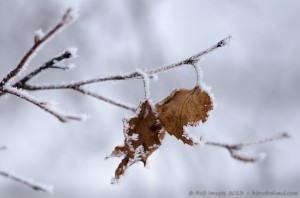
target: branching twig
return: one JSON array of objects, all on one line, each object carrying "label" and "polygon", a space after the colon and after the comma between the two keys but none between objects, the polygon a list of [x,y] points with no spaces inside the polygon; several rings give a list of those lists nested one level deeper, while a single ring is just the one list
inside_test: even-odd
[{"label": "branching twig", "polygon": [[[52,59],[20,80],[20,81],[14,84],[14,87],[24,90],[33,91],[43,90],[64,89],[70,89],[75,90],[83,94],[91,96],[98,99],[109,103],[122,108],[133,111],[135,110],[135,108],[121,103],[95,93],[93,93],[82,88],[81,86],[89,84],[108,81],[117,80],[124,80],[136,78],[141,78],[141,74],[138,72],[134,72],[122,75],[115,75],[111,76],[92,79],[88,80],[73,82],[48,85],[32,85],[26,84],[30,79],[37,75],[42,71],[46,69],[51,68],[56,62],[70,57],[70,52],[69,54],[67,50],[65,53],[59,56]],[[155,68],[145,71],[149,76],[167,71],[167,70],[171,69],[188,64],[194,64],[198,62],[201,57],[213,51],[218,48],[222,47],[227,44],[227,43],[230,38],[230,35],[220,41],[216,44],[209,48],[195,55],[173,64]],[[0,93],[0,96],[4,94],[4,93]],[[60,121],[64,120],[59,118]],[[57,118],[60,115],[56,115]],[[39,107],[40,105],[35,104]],[[41,108],[45,110],[42,106]]]},{"label": "branching twig", "polygon": [[[59,56],[55,57],[27,75],[12,86],[17,89],[12,89],[8,88],[7,82],[16,76],[24,66],[26,62],[29,58],[35,51],[38,47],[57,31],[63,27],[69,20],[71,11],[69,8],[62,18],[59,24],[52,29],[49,33],[44,36],[42,34],[41,38],[35,37],[35,44],[29,51],[22,60],[18,66],[3,79],[0,85],[0,96],[4,95],[5,93],[9,93],[16,96],[26,100],[31,103],[41,108],[47,112],[58,118],[60,121],[64,122],[67,120],[80,120],[76,117],[72,116],[65,116],[60,114],[60,113],[48,108],[44,103],[37,102],[31,98],[27,98],[27,95],[23,95],[18,92],[13,91],[18,89],[23,90],[32,91],[42,90],[65,89],[71,89],[109,103],[122,108],[133,111],[135,110],[135,108],[121,103],[95,93],[93,93],[82,88],[81,86],[94,83],[116,80],[124,80],[136,78],[142,78],[140,72],[134,72],[122,75],[115,75],[111,76],[103,77],[80,81],[73,82],[48,85],[29,85],[28,81],[45,70],[51,68],[62,68],[60,67],[56,67],[54,64],[65,59],[71,58],[72,54],[68,51],[67,51]],[[213,51],[218,48],[222,47],[227,44],[227,43],[230,38],[230,35],[217,43],[213,46],[197,54],[176,63],[144,71],[144,73],[149,75],[150,77],[155,74],[161,73],[170,69],[185,65],[189,65],[197,63],[201,57]]]},{"label": "branching twig", "polygon": [[204,141],[205,145],[220,147],[227,149],[230,153],[233,158],[240,161],[247,162],[256,162],[260,160],[264,157],[264,154],[262,154],[258,156],[248,156],[236,153],[238,151],[242,150],[243,148],[248,146],[262,144],[270,142],[287,138],[290,138],[290,135],[287,133],[281,133],[272,137],[264,139],[254,141],[238,143],[234,144],[221,143],[212,141],[203,140],[201,141]]},{"label": "branching twig", "polygon": [[84,116],[81,115],[77,115],[67,114],[59,110],[49,106],[49,103],[46,101],[40,101],[33,97],[28,94],[24,93],[16,88],[10,87],[4,87],[3,90],[4,91],[7,93],[11,94],[27,101],[39,107],[45,111],[49,113],[60,120],[62,122],[66,122],[70,120],[75,120],[80,121],[85,119]]},{"label": "branching twig", "polygon": [[47,102],[41,101],[38,100],[28,94],[21,91],[27,89],[23,88],[26,87],[26,82],[44,70],[52,67],[56,63],[68,58],[71,58],[74,52],[70,51],[67,51],[60,55],[52,59],[37,69],[27,75],[18,82],[12,86],[10,85],[9,81],[13,80],[26,66],[28,64],[39,48],[64,27],[72,22],[76,18],[76,14],[73,8],[68,8],[59,23],[46,34],[45,35],[40,31],[36,32],[34,40],[34,44],[31,48],[22,59],[15,69],[12,70],[0,83],[0,97],[6,93],[16,96],[25,100],[37,106],[59,119],[60,121],[65,122],[69,120],[82,120],[80,116],[68,114],[66,114],[49,106]]},{"label": "branching twig", "polygon": [[18,87],[19,88],[25,85],[25,83],[43,71],[49,68],[57,68],[53,66],[55,65],[55,64],[65,59],[68,59],[72,57],[71,53],[69,51],[65,51],[65,52],[58,56],[45,63],[40,67],[27,75],[14,85],[14,87]]},{"label": "branching twig", "polygon": [[38,182],[36,182],[31,179],[29,179],[25,177],[21,176],[11,172],[8,172],[0,170],[0,175],[4,177],[9,178],[13,180],[23,184],[33,189],[38,191],[42,191],[50,193],[53,193],[53,187],[48,185],[43,184]]},{"label": "branching twig", "polygon": [[40,35],[39,33],[39,37],[36,33],[34,44],[22,59],[15,69],[12,70],[0,83],[0,87],[2,87],[11,80],[18,75],[19,72],[28,64],[35,54],[38,49],[44,44],[56,33],[61,30],[64,26],[73,21],[76,17],[74,13],[74,9],[72,8],[68,8],[70,9],[67,9],[60,22],[46,34],[44,35]]},{"label": "branching twig", "polygon": [[205,55],[213,51],[226,45],[227,45],[231,38],[230,34],[229,36],[228,36],[221,40],[216,44],[209,48],[194,55],[190,57],[176,63],[168,65],[161,67],[151,69],[147,71],[146,72],[146,73],[151,74],[155,74],[163,72],[180,66],[187,65],[193,65],[199,62],[200,59]]},{"label": "branching twig", "polygon": [[[141,77],[140,73],[135,71],[127,74],[121,75],[115,75],[104,77],[97,78],[86,80],[67,83],[63,83],[48,85],[38,85],[36,86],[32,85],[28,85],[24,86],[24,89],[31,90],[38,90],[65,89],[77,87],[85,85],[90,84],[108,81],[112,81],[125,80],[136,78],[141,78]],[[177,67],[185,65],[191,65],[197,63],[200,59],[203,56],[221,47],[225,46],[228,42],[232,36],[228,36],[220,41],[216,44],[209,48],[197,54],[183,60],[176,63],[164,66],[151,69],[145,71],[143,71],[149,75],[158,74]]]}]

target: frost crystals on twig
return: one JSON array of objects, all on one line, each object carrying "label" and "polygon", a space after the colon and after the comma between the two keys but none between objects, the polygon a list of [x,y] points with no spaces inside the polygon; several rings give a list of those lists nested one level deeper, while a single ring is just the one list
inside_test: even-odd
[{"label": "frost crystals on twig", "polygon": [[51,38],[53,37],[55,33],[59,32],[63,27],[69,23],[73,22],[77,17],[77,13],[75,8],[70,8],[68,9],[67,9],[60,22],[46,34],[45,35],[40,32],[42,31],[37,31],[39,32],[35,34],[35,40],[34,44],[31,48],[26,54],[17,66],[17,67],[10,72],[0,83],[0,87],[4,86],[7,83],[12,80],[30,63],[31,59],[35,56],[37,52],[42,46],[44,44]]},{"label": "frost crystals on twig", "polygon": [[[47,33],[45,34],[40,30],[36,31],[34,37],[35,42],[31,48],[22,59],[18,65],[0,82],[0,97],[6,93],[16,96],[25,100],[37,106],[59,119],[60,121],[65,122],[69,120],[81,120],[84,118],[80,115],[68,114],[61,111],[49,105],[48,101],[42,101],[35,98],[24,91],[27,88],[26,83],[35,76],[47,69],[52,68],[57,68],[60,66],[54,65],[66,59],[73,58],[77,56],[76,51],[77,53],[77,48],[71,48],[66,51],[60,55],[52,59],[37,69],[28,74],[24,77],[18,82],[13,85],[12,86],[10,82],[28,65],[30,61],[41,47],[51,38],[58,32],[60,31],[67,25],[74,21],[77,17],[77,9],[73,8],[68,8],[62,17],[59,23]],[[71,67],[67,66],[65,67],[59,67],[62,69],[68,69]]]},{"label": "frost crystals on twig", "polygon": [[[119,75],[121,74],[103,77],[93,78],[91,79],[72,82],[46,85],[27,85],[25,88],[29,90],[42,90],[63,89],[68,89],[85,85],[97,83],[102,82],[111,81],[126,80],[131,79],[142,78],[142,76],[139,72],[135,71],[130,73]],[[232,36],[228,36],[220,41],[216,44],[209,48],[183,60],[176,63],[164,66],[152,68],[145,71],[143,72],[147,74],[148,74],[149,77],[154,77],[155,79],[155,74],[166,72],[167,70],[174,69],[181,66],[187,65],[191,65],[195,64],[199,61],[201,57],[208,54],[213,51],[226,45],[229,41],[231,37]]]},{"label": "frost crystals on twig", "polygon": [[66,122],[70,120],[84,121],[82,120],[84,120],[86,116],[66,113],[58,109],[53,106],[50,106],[50,103],[46,101],[42,101],[42,100],[36,98],[24,91],[13,87],[7,86],[6,85],[3,89],[5,92],[16,96],[29,102],[39,107],[45,111],[49,113],[54,116],[62,122]]}]

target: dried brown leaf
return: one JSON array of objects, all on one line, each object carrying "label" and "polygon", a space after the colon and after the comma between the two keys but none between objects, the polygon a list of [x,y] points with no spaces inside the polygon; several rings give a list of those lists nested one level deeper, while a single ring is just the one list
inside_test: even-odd
[{"label": "dried brown leaf", "polygon": [[124,127],[124,135],[125,137],[124,146],[116,146],[111,155],[113,157],[119,157],[124,156],[124,157],[115,172],[115,177],[113,182],[118,182],[121,175],[124,175],[125,171],[133,164],[140,161],[145,165],[148,158],[154,151],[158,149],[164,136],[166,131],[171,135],[173,135],[187,144],[192,145],[197,144],[189,137],[188,137],[184,131],[184,127],[189,125],[193,126],[197,125],[200,121],[205,122],[208,116],[208,112],[213,108],[211,98],[207,92],[203,91],[197,86],[190,90],[184,89],[176,90],[169,96],[161,102],[155,105],[155,109],[151,106],[147,100],[141,102],[134,116],[127,120],[123,119]]},{"label": "dried brown leaf", "polygon": [[191,145],[195,144],[192,139],[186,136],[184,132],[184,126],[193,126],[197,125],[200,121],[205,122],[208,117],[208,113],[213,107],[211,98],[207,92],[201,90],[197,85],[196,87],[190,90],[185,89],[181,89],[173,91],[170,96],[169,96],[159,103],[156,106],[160,121],[165,129],[170,135],[174,135],[176,138],[181,140],[185,143]]},{"label": "dried brown leaf", "polygon": [[112,153],[111,156],[116,157],[120,157],[124,154],[124,157],[115,172],[115,177],[113,182],[117,182],[119,180],[120,176],[124,174],[127,168],[128,168],[133,164],[140,161],[146,165],[147,158],[161,145],[161,142],[165,135],[165,133],[153,110],[151,106],[147,100],[146,100],[140,104],[135,116],[131,117],[129,120],[124,119],[124,135],[125,137],[124,146],[117,146]]}]

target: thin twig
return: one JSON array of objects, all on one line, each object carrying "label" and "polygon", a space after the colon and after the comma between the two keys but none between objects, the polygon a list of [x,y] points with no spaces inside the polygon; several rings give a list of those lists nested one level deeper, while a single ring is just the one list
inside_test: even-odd
[{"label": "thin twig", "polygon": [[53,191],[53,187],[48,185],[43,184],[38,182],[36,182],[31,179],[29,179],[11,172],[8,172],[0,170],[0,175],[4,177],[9,178],[13,180],[23,184],[37,191],[41,191],[51,193],[52,195]]},{"label": "thin twig", "polygon": [[260,160],[263,156],[248,156],[236,153],[236,151],[242,150],[245,147],[253,145],[262,144],[288,138],[290,138],[290,136],[288,133],[284,132],[285,133],[280,133],[272,137],[254,141],[238,143],[234,144],[221,143],[212,141],[203,140],[205,143],[205,145],[220,147],[227,149],[230,153],[233,158],[244,162],[256,162]]},{"label": "thin twig", "polygon": [[151,69],[146,72],[149,74],[155,74],[163,72],[167,70],[175,68],[179,66],[186,65],[191,65],[195,64],[205,55],[213,51],[226,45],[227,45],[231,38],[230,34],[229,36],[228,36],[221,40],[216,44],[209,48],[194,55],[190,57],[176,63],[161,67]]},{"label": "thin twig", "polygon": [[98,99],[102,101],[104,101],[116,106],[129,110],[134,112],[136,109],[136,108],[120,102],[115,101],[111,99],[100,95],[89,91],[85,89],[77,87],[73,88],[71,88],[85,95],[89,95],[90,96]]},{"label": "thin twig", "polygon": [[43,71],[49,68],[52,68],[54,64],[55,64],[65,59],[71,58],[71,53],[69,51],[65,51],[65,52],[58,56],[53,58],[32,72],[27,75],[14,85],[14,87],[19,87],[19,88],[23,86],[24,84],[35,76],[42,72]]},{"label": "thin twig", "polygon": [[2,87],[11,80],[18,75],[18,74],[29,62],[38,49],[40,48],[42,44],[46,43],[54,34],[60,30],[68,23],[73,20],[73,16],[72,15],[73,10],[74,9],[71,8],[67,9],[59,23],[46,34],[42,37],[37,39],[36,37],[35,40],[34,44],[22,59],[15,69],[12,70],[0,83],[0,87]]},{"label": "thin twig", "polygon": [[[97,83],[100,82],[111,81],[126,80],[136,78],[141,78],[142,76],[137,71],[122,75],[115,75],[104,77],[97,78],[86,80],[67,83],[54,84],[50,85],[30,85],[26,84],[23,88],[27,90],[45,90],[60,89],[64,89],[73,88],[89,84]],[[228,36],[220,41],[216,44],[209,48],[183,60],[176,63],[164,66],[151,69],[145,71],[143,71],[149,75],[158,74],[177,67],[185,65],[191,65],[197,63],[200,59],[203,56],[221,47],[225,46],[228,42],[232,36]]]},{"label": "thin twig", "polygon": [[[37,75],[42,71],[46,69],[50,68],[58,61],[68,58],[72,55],[66,51],[65,53],[59,56],[52,59],[37,69],[27,75],[19,81],[15,83],[13,87],[24,90],[33,91],[42,90],[65,89],[71,89],[109,103],[114,105],[128,110],[135,111],[135,108],[121,103],[95,93],[86,90],[81,88],[81,86],[89,84],[107,81],[125,80],[129,79],[138,78],[142,77],[139,72],[134,72],[122,75],[116,75],[80,81],[54,85],[29,85],[27,82],[32,78]],[[181,66],[188,64],[194,64],[198,62],[202,56],[211,52],[218,48],[222,47],[228,43],[230,36],[228,36],[220,41],[216,44],[209,48],[197,54],[176,63],[144,71],[144,73],[150,76],[156,74]],[[52,111],[46,107],[46,105],[38,103],[23,96],[21,97],[15,93],[11,93],[32,103],[58,118],[61,121],[66,121],[65,116],[62,116],[58,113]],[[47,35],[51,35],[61,27],[65,23],[66,17],[70,12],[69,8],[63,17],[61,22],[41,40],[36,39],[35,45],[43,41],[47,38]],[[6,91],[0,85],[0,96],[4,95]],[[78,120],[74,117],[68,117],[68,119],[73,119]],[[6,82],[5,78],[2,82]],[[17,71],[13,72],[12,70],[13,75]],[[28,55],[24,56],[27,57]]]},{"label": "thin twig", "polygon": [[5,95],[3,94],[8,93],[23,99],[37,106],[59,119],[60,121],[65,122],[69,120],[81,120],[84,118],[76,115],[66,114],[57,110],[52,107],[49,107],[48,103],[43,101],[39,101],[29,95],[22,92],[27,82],[32,78],[37,75],[44,70],[49,68],[54,65],[54,64],[67,58],[71,58],[77,51],[71,48],[71,51],[67,51],[61,55],[52,59],[37,69],[27,75],[18,82],[12,86],[9,83],[9,81],[13,80],[26,66],[30,61],[36,53],[38,49],[48,41],[52,37],[66,26],[76,19],[76,14],[74,8],[68,8],[57,25],[53,28],[45,35],[40,30],[35,33],[34,42],[33,46],[30,49],[25,55],[17,66],[9,73],[6,76],[0,83],[0,96]]},{"label": "thin twig", "polygon": [[142,76],[144,88],[145,99],[149,101],[150,101],[150,88],[149,75],[141,70],[138,70],[137,73]]},{"label": "thin twig", "polygon": [[[27,53],[23,58],[16,68],[9,73],[0,83],[0,96],[4,95],[5,93],[9,93],[16,96],[21,98],[41,108],[47,112],[58,118],[60,121],[64,122],[68,120],[79,120],[78,116],[66,116],[48,107],[46,103],[41,103],[26,95],[24,95],[17,91],[18,89],[31,91],[40,90],[65,89],[71,89],[96,98],[114,105],[133,111],[136,109],[134,108],[113,100],[94,93],[88,91],[81,88],[81,86],[94,83],[108,81],[124,80],[142,77],[140,72],[134,72],[122,75],[116,75],[74,82],[48,85],[29,85],[28,81],[45,70],[52,67],[59,68],[54,66],[55,63],[64,59],[71,57],[71,53],[66,52],[63,54],[50,60],[40,67],[27,75],[20,80],[11,87],[9,85],[5,86],[8,82],[14,78],[29,62],[31,58],[36,52],[38,48],[57,32],[72,19],[71,13],[72,9],[71,8],[66,11],[61,20],[56,26],[45,35],[41,31],[37,31],[35,37],[35,42],[31,49]],[[216,44],[211,47],[192,56],[176,63],[144,71],[145,75],[146,74],[150,76],[156,74],[184,65],[191,65],[197,63],[201,57],[213,51],[218,48],[222,47],[227,44],[231,37],[229,36],[220,41]],[[11,88],[17,88],[15,90]]]},{"label": "thin twig", "polygon": [[[49,68],[59,68],[54,66],[53,65],[65,59],[71,58],[72,57],[70,52],[69,51],[65,51],[64,53],[58,56],[53,58],[35,70],[28,74],[12,86],[21,89],[25,89],[23,88],[27,86],[25,84],[35,76],[42,72],[43,71]],[[0,96],[7,94],[4,92],[0,92]],[[64,69],[60,67],[58,67],[61,69]]]},{"label": "thin twig", "polygon": [[83,120],[82,116],[77,115],[65,114],[64,113],[49,107],[47,102],[43,101],[39,101],[32,97],[31,97],[28,95],[23,94],[15,88],[11,87],[6,87],[2,89],[7,93],[14,95],[31,103],[39,107],[45,111],[49,113],[58,119],[62,122],[66,122],[70,120],[74,120],[81,121]]}]

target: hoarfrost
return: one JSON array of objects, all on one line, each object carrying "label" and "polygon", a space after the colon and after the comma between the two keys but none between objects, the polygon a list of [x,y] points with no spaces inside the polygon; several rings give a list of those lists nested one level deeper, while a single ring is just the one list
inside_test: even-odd
[{"label": "hoarfrost", "polygon": [[203,81],[203,72],[200,66],[199,67],[199,62],[197,65],[197,63],[193,65],[196,71],[197,77],[197,81],[196,85],[203,91],[207,93],[210,97],[212,102],[212,106],[214,110],[216,105],[215,103],[215,99],[214,96],[211,91],[211,87],[206,85]]},{"label": "hoarfrost", "polygon": [[159,78],[157,74],[153,74],[152,73],[151,78],[154,82],[156,82],[160,79]]},{"label": "hoarfrost", "polygon": [[42,40],[45,35],[43,31],[41,30],[43,29],[39,29],[37,30],[36,30],[34,34],[35,42],[40,42],[38,41]]},{"label": "hoarfrost", "polygon": [[146,100],[150,100],[150,88],[149,75],[140,69],[137,69],[137,73],[138,73],[142,76],[144,84],[145,96]]},{"label": "hoarfrost", "polygon": [[72,48],[67,48],[69,49],[65,50],[71,54],[71,58],[75,58],[78,57],[77,51],[79,50],[75,47],[70,47]]},{"label": "hoarfrost", "polygon": [[260,162],[264,160],[267,156],[267,154],[265,153],[260,153],[257,157],[257,161]]},{"label": "hoarfrost", "polygon": [[190,140],[196,144],[198,144],[199,141],[197,137],[195,136],[197,135],[192,134],[189,128],[189,126],[183,126],[183,135],[181,136],[185,137],[185,138]]},{"label": "hoarfrost", "polygon": [[66,68],[67,70],[71,70],[77,67],[76,66],[76,65],[72,63],[71,63],[67,65]]},{"label": "hoarfrost", "polygon": [[136,141],[138,140],[139,134],[136,133],[132,134],[131,139],[131,140]]},{"label": "hoarfrost", "polygon": [[69,120],[75,120],[82,121],[86,120],[89,116],[87,114],[83,114],[67,113],[66,112],[59,109],[53,103],[49,103],[48,101],[37,98],[29,94],[25,91],[17,88],[12,87],[6,84],[4,87],[9,93],[14,95],[25,100],[26,100],[31,103],[36,105],[44,110],[60,119],[61,121],[65,122]]},{"label": "hoarfrost", "polygon": [[28,99],[37,103],[45,105],[50,103],[49,102],[45,100],[43,100],[34,96],[30,94],[26,91],[25,90],[16,88],[11,86],[7,84],[4,87],[4,89],[8,90],[9,92],[13,93],[23,99],[27,98]]},{"label": "hoarfrost", "polygon": [[67,16],[66,14],[66,18],[64,18],[64,24],[68,24],[66,23],[70,24],[74,22],[74,21],[78,19],[79,15],[79,8],[76,4],[75,6],[70,6],[72,7],[68,8],[66,12],[69,12]]}]

